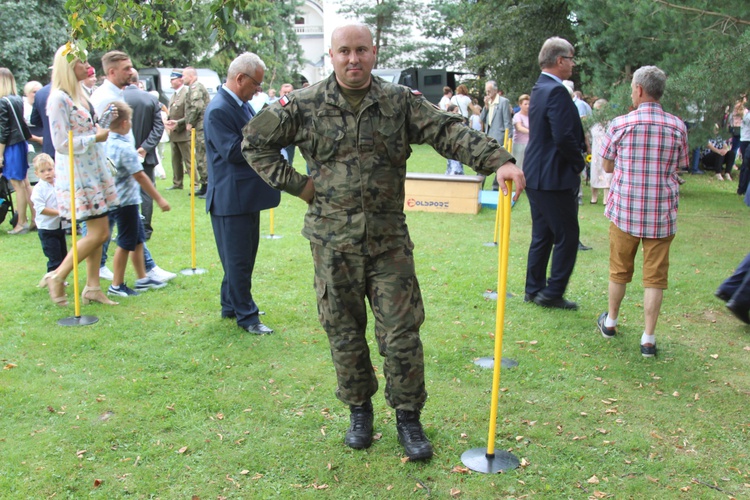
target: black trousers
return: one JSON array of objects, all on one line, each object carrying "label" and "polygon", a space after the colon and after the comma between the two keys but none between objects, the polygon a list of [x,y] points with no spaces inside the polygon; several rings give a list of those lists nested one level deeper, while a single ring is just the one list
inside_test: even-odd
[{"label": "black trousers", "polygon": [[[579,234],[577,195],[578,187],[572,189],[557,191],[536,190],[527,188],[526,191],[531,210],[532,224],[532,238],[528,254],[525,292],[531,294],[543,293],[547,298],[557,298],[563,296],[574,268],[578,252]],[[547,270],[551,254],[552,258],[549,278],[547,280]]]},{"label": "black trousers", "polygon": [[47,267],[47,271],[51,272],[57,269],[64,259],[67,254],[66,234],[64,229],[57,229],[51,230],[38,228],[38,235],[41,242],[43,253],[48,260]]}]

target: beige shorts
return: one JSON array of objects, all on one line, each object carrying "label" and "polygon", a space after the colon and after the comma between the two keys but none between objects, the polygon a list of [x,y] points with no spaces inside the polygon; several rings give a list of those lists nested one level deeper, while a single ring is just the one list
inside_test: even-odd
[{"label": "beige shorts", "polygon": [[669,251],[674,235],[663,238],[642,238],[631,235],[621,230],[612,222],[609,229],[610,243],[610,280],[615,283],[626,284],[632,281],[635,257],[641,242],[643,243],[643,287],[648,288],[666,289],[668,284]]}]

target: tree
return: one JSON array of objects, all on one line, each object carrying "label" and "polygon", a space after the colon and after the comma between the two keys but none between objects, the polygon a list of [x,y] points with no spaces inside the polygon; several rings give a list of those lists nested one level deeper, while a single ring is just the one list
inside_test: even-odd
[{"label": "tree", "polygon": [[[700,0],[687,0],[678,6],[662,0],[570,0],[576,32],[580,41],[577,54],[582,64],[581,76],[587,86],[587,92],[609,97],[614,94],[620,96],[621,106],[628,106],[628,92],[617,89],[629,87],[633,72],[642,65],[656,65],[665,71],[669,77],[666,94],[662,100],[665,108],[688,120],[697,121],[703,125],[691,131],[691,143],[703,144],[715,123],[722,123],[725,107],[733,104],[739,95],[748,90],[747,76],[750,72],[750,29],[750,5],[729,0],[713,0],[710,12],[703,9],[704,2]],[[699,109],[697,115],[690,109]]]},{"label": "tree", "polygon": [[530,92],[539,75],[538,56],[539,50],[546,39],[552,36],[563,37],[575,45],[576,38],[571,26],[569,6],[567,0],[548,0],[541,2],[534,0],[488,0],[462,4],[464,34],[456,41],[465,45],[467,52],[466,64],[471,71],[483,77],[496,80],[499,86],[513,101],[518,95]]},{"label": "tree", "polygon": [[44,83],[49,81],[49,67],[52,63],[54,54],[58,47],[66,41],[68,29],[63,10],[63,0],[0,0],[0,66],[9,68],[13,73],[19,86],[23,86],[28,80],[37,80]]},{"label": "tree", "polygon": [[237,55],[248,50],[255,52],[263,59],[267,66],[265,79],[266,87],[275,86],[280,82],[295,80],[295,76],[302,64],[302,50],[293,27],[294,16],[300,0],[257,0],[232,12],[231,16],[238,25],[234,36],[223,38],[210,60],[210,66],[221,74],[226,72],[228,65]]},{"label": "tree", "polygon": [[[419,12],[422,7],[416,0],[376,0],[369,2],[363,2],[359,0],[342,0],[338,12],[348,17],[360,20],[373,29],[374,44],[377,50],[378,56],[375,67],[388,67],[396,64],[400,55],[407,51],[416,48],[410,36],[414,29],[415,12]],[[411,43],[406,43],[407,39]]]}]

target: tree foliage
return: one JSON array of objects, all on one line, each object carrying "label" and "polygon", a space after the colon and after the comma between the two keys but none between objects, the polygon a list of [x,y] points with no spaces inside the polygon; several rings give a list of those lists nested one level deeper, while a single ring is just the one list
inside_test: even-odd
[{"label": "tree foliage", "polygon": [[229,64],[236,56],[246,51],[256,52],[267,65],[265,80],[267,86],[279,87],[279,82],[293,81],[302,64],[302,50],[296,34],[293,29],[295,12],[301,0],[256,0],[232,12],[231,16],[238,25],[233,37],[226,37],[220,40],[218,48],[210,59],[209,65],[221,74],[226,72]]},{"label": "tree foliage", "polygon": [[55,52],[67,39],[67,27],[63,9],[63,0],[0,0],[0,66],[9,68],[13,73],[19,86],[23,86],[28,80],[36,80],[46,84],[49,80],[49,69]]},{"label": "tree foliage", "polygon": [[399,64],[399,57],[409,51],[420,49],[422,45],[414,41],[411,36],[414,31],[416,14],[423,6],[415,0],[374,0],[366,3],[359,0],[341,0],[339,12],[347,17],[360,20],[372,29],[375,47],[377,48],[378,56],[376,67],[394,67]]}]

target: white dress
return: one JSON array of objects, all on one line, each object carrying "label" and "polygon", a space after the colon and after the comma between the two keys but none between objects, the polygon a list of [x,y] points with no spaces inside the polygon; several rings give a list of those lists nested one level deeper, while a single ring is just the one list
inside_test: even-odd
[{"label": "white dress", "polygon": [[603,189],[609,189],[613,175],[612,173],[606,173],[602,167],[603,159],[599,154],[606,131],[601,124],[597,123],[591,127],[590,131],[591,135],[591,145],[592,157],[590,165],[590,184],[592,188]]},{"label": "white dress", "polygon": [[52,141],[56,151],[55,164],[55,189],[61,219],[71,220],[70,191],[71,186],[70,173],[68,131],[73,130],[74,175],[76,220],[81,221],[101,216],[118,207],[120,203],[112,174],[107,165],[103,144],[96,143],[96,128],[89,110],[80,108],[74,104],[72,99],[63,91],[53,90],[48,98],[47,113],[49,117]]}]

